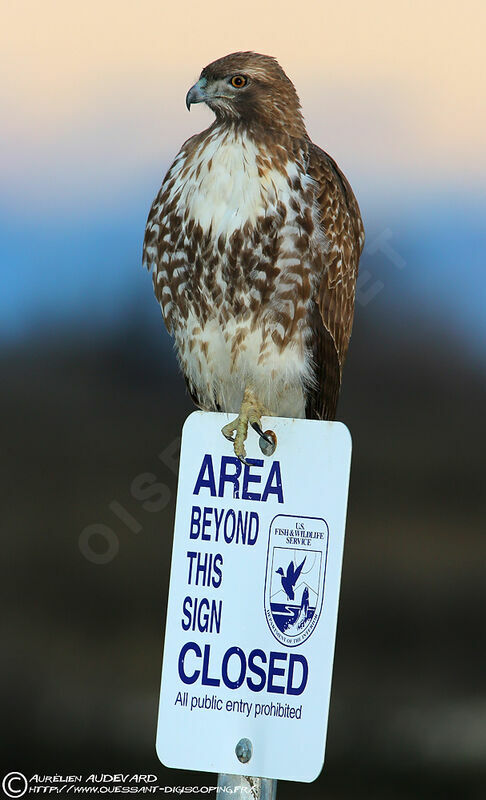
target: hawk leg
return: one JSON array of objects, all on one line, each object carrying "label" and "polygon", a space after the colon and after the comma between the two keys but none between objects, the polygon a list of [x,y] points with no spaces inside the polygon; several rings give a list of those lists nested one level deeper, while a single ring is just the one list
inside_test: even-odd
[{"label": "hawk leg", "polygon": [[244,464],[246,455],[245,446],[244,446],[248,431],[248,424],[251,425],[261,438],[261,446],[264,453],[270,455],[275,450],[274,434],[270,431],[264,432],[261,427],[261,415],[269,415],[264,407],[258,400],[254,392],[250,387],[246,387],[239,414],[237,418],[223,427],[222,432],[225,437],[233,442],[234,451],[237,456]]}]

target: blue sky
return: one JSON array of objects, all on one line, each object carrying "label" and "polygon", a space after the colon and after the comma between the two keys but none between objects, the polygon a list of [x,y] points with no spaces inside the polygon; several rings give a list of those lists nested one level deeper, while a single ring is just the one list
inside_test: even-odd
[{"label": "blue sky", "polygon": [[[5,342],[32,335],[52,334],[58,326],[75,325],[108,327],[120,324],[127,312],[134,311],[146,315],[149,322],[158,318],[158,310],[153,297],[150,278],[141,268],[141,247],[146,216],[153,194],[152,182],[144,179],[128,193],[129,201],[113,210],[95,208],[91,216],[86,208],[75,218],[62,215],[27,220],[25,214],[3,214],[0,229],[3,290],[0,296],[0,334]],[[367,228],[367,243],[361,264],[363,298],[371,287],[382,287],[366,308],[366,315],[392,312],[407,319],[434,320],[457,336],[473,351],[486,355],[486,317],[484,313],[486,234],[484,223],[486,203],[478,197],[437,191],[428,197],[414,198],[404,190],[399,199],[387,207],[371,191],[369,203],[362,196],[361,205]]]},{"label": "blue sky", "polygon": [[[393,313],[403,318],[432,321],[452,331],[467,347],[485,355],[486,323],[484,314],[486,242],[484,220],[486,208],[485,96],[483,31],[486,24],[486,5],[475,0],[464,5],[433,0],[419,7],[404,0],[391,4],[381,0],[322,8],[303,0],[302,17],[312,11],[315,29],[303,38],[291,25],[293,4],[282,0],[279,17],[255,0],[248,0],[245,15],[235,27],[222,0],[195,6],[188,22],[187,8],[146,0],[135,5],[89,0],[74,10],[59,0],[42,6],[30,0],[8,5],[0,35],[0,98],[4,110],[0,156],[0,336],[6,341],[52,332],[65,325],[114,326],[131,309],[159,322],[149,278],[140,268],[141,245],[147,212],[165,171],[183,141],[212,121],[211,112],[200,105],[187,114],[184,95],[207,62],[232,50],[251,48],[276,55],[297,86],[311,137],[335,157],[356,190],[368,237],[361,270],[385,285],[363,314]],[[370,251],[384,233],[405,266],[401,269],[383,253]],[[315,32],[331,29],[325,48]],[[262,24],[256,29],[251,18],[256,12]]]}]

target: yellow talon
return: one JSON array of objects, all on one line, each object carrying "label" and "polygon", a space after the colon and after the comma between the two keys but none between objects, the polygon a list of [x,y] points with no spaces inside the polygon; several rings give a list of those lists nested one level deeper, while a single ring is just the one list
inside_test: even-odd
[{"label": "yellow talon", "polygon": [[234,450],[237,457],[244,463],[246,458],[245,443],[248,431],[248,424],[255,426],[261,430],[261,423],[260,418],[267,413],[264,407],[258,400],[252,389],[247,387],[245,391],[239,414],[237,418],[223,427],[222,432],[224,436],[233,442]]}]

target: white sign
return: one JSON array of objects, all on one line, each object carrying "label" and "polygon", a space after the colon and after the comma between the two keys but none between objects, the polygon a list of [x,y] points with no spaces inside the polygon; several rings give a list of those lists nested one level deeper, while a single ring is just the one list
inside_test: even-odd
[{"label": "white sign", "polygon": [[[343,547],[352,439],[342,423],[267,417],[262,427],[275,431],[278,445],[272,457],[261,455],[258,437],[250,428],[246,445],[248,465],[243,465],[233,454],[231,444],[221,435],[221,428],[230,418],[227,414],[195,412],[186,420],[183,431],[157,737],[157,754],[168,767],[313,782],[323,768]],[[241,764],[234,750],[242,738],[251,741],[251,759]]]}]

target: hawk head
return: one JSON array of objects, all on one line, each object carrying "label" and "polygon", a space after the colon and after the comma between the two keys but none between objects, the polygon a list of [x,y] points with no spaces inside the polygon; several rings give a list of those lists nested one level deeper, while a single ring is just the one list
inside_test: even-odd
[{"label": "hawk head", "polygon": [[261,125],[267,128],[285,128],[290,135],[301,136],[306,134],[298,96],[292,83],[274,57],[251,52],[237,52],[218,59],[204,68],[197,83],[187,92],[186,103],[188,110],[193,103],[204,102],[212,109],[219,120],[241,121],[249,125]]}]

